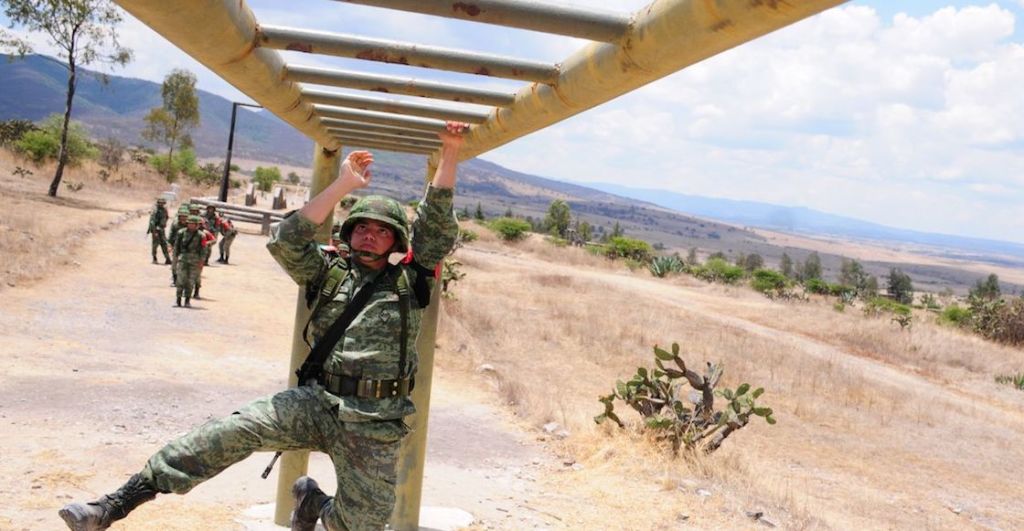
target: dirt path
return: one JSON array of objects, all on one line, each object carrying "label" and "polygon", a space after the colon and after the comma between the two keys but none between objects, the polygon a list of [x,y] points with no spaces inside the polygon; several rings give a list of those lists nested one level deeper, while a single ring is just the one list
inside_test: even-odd
[{"label": "dirt path", "polygon": [[[0,499],[0,529],[60,529],[56,510],[67,501],[92,498],[115,487],[141,467],[147,457],[169,439],[210,418],[224,415],[250,400],[284,387],[297,289],[263,249],[264,237],[242,234],[234,245],[231,266],[215,265],[204,270],[202,296],[193,310],[174,309],[169,267],[149,264],[149,242],[143,236],[145,220],[139,219],[96,235],[83,246],[75,267],[60,269],[58,275],[28,287],[5,290],[0,308],[0,357],[5,360],[0,389]],[[548,527],[551,517],[515,510],[540,494],[532,485],[553,459],[482,394],[437,372],[430,426],[424,504],[460,508],[473,514],[482,527],[527,529]],[[122,529],[243,529],[237,520],[247,507],[274,501],[276,480],[258,478],[270,455],[258,453],[184,496],[163,496],[139,509]],[[333,471],[325,456],[313,456],[310,470],[322,483],[331,484]]]}]

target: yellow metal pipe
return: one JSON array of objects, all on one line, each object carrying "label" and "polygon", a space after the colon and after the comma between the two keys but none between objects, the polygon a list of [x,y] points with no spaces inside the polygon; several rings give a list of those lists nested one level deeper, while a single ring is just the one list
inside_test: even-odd
[{"label": "yellow metal pipe", "polygon": [[[637,12],[629,32],[616,44],[596,43],[586,46],[561,63],[561,74],[553,85],[535,83],[520,90],[513,105],[497,109],[486,122],[472,127],[460,153],[460,160],[466,160],[603,103],[714,55],[840,4],[847,0],[792,0],[784,2],[772,0],[725,0],[707,1],[685,0],[656,0]],[[436,161],[437,153],[430,160]]]},{"label": "yellow metal pipe", "polygon": [[[431,303],[423,313],[419,334],[417,338],[418,366],[416,374],[416,385],[411,396],[416,408],[416,413],[406,418],[406,422],[413,430],[403,441],[399,453],[397,466],[398,476],[396,486],[396,505],[390,524],[395,531],[414,531],[419,529],[419,523],[425,460],[428,423],[434,361],[435,341],[438,327],[441,290],[441,283],[439,279],[434,284],[431,295]],[[436,164],[430,163],[427,169],[426,180],[432,179],[437,168]]]},{"label": "yellow metal pipe", "polygon": [[320,126],[319,119],[313,112],[312,105],[302,100],[299,85],[284,78],[284,61],[277,51],[255,47],[257,22],[252,12],[243,0],[116,0],[120,6],[185,52],[209,68],[249,97],[327,149],[337,149],[340,144]]},{"label": "yellow metal pipe", "polygon": [[[293,502],[290,490],[295,480],[307,473],[308,465],[309,451],[283,452],[278,469],[278,481],[274,521],[277,525],[286,526],[290,525],[290,514],[293,508]],[[337,178],[340,172],[341,156],[341,149],[333,150],[326,149],[317,144],[314,148],[311,189],[310,193],[312,197],[318,194]],[[299,288],[297,298],[291,357],[288,376],[289,387],[298,386],[296,371],[306,359],[309,349],[301,335],[310,316],[310,311],[306,306],[304,288]],[[333,213],[321,227],[316,236],[317,241],[326,243],[329,239]]]}]

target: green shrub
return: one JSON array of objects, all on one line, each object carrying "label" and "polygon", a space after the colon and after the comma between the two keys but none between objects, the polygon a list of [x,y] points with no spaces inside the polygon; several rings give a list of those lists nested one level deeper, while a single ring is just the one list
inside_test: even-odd
[{"label": "green shrub", "polygon": [[1024,298],[1017,298],[1010,301],[1003,299],[990,300],[979,297],[971,297],[972,329],[988,339],[1013,345],[1024,345]]},{"label": "green shrub", "polygon": [[743,268],[729,264],[726,260],[717,257],[708,259],[703,266],[694,269],[693,273],[696,277],[709,282],[716,282],[728,284],[734,284],[745,276],[745,272]]},{"label": "green shrub", "polygon": [[769,269],[755,269],[752,274],[751,287],[757,291],[766,294],[778,293],[786,288],[788,284],[786,277],[779,272]]},{"label": "green shrub", "polygon": [[[652,431],[658,439],[670,441],[675,455],[681,447],[689,451],[698,450],[709,453],[719,448],[728,436],[748,424],[751,417],[762,416],[768,424],[776,424],[771,408],[761,406],[754,401],[764,392],[763,388],[752,390],[750,384],[744,383],[734,389],[715,390],[723,373],[722,365],[708,363],[703,376],[688,368],[679,355],[680,346],[673,342],[671,353],[654,346],[655,368],[639,367],[629,381],[617,381],[611,394],[598,399],[604,406],[604,412],[593,418],[599,424],[610,419],[623,429],[625,424],[614,410],[615,400],[620,400],[641,415],[643,422],[642,429]],[[715,411],[714,400],[717,395],[727,401],[721,410]],[[694,404],[684,383],[699,393],[699,400]],[[672,362],[675,366],[666,366],[664,362]]]},{"label": "green shrub", "polygon": [[892,314],[898,316],[910,316],[912,312],[909,306],[898,302],[894,300],[883,297],[875,297],[867,301],[863,310],[865,315],[873,317],[881,316],[886,313]]},{"label": "green shrub", "polygon": [[275,166],[269,167],[264,167],[258,166],[253,173],[252,181],[255,183],[258,190],[265,192],[271,191],[274,184],[281,181],[282,177],[279,168]]},{"label": "green shrub", "polygon": [[520,219],[514,218],[502,217],[489,221],[488,226],[498,234],[501,239],[508,242],[514,242],[524,239],[527,235],[531,228],[530,223]]},{"label": "green shrub", "polygon": [[479,235],[475,232],[469,229],[460,228],[459,235],[459,240],[464,243],[469,243],[475,241],[479,238]]},{"label": "green shrub", "polygon": [[811,278],[804,281],[803,284],[806,291],[810,293],[824,295],[828,295],[830,291],[828,283],[818,278]]},{"label": "green shrub", "polygon": [[685,266],[678,256],[673,255],[671,256],[663,256],[655,257],[650,263],[648,267],[652,275],[661,278],[674,273],[680,273],[686,270]]},{"label": "green shrub", "polygon": [[21,139],[26,133],[39,129],[35,124],[27,120],[14,119],[10,120],[0,121],[0,146],[10,145]]},{"label": "green shrub", "polygon": [[966,327],[971,324],[972,316],[970,309],[961,307],[955,303],[954,303],[943,310],[939,317],[939,322],[944,324],[961,327]]},{"label": "green shrub", "polygon": [[630,258],[637,261],[646,263],[650,260],[653,250],[651,246],[645,241],[623,236],[616,236],[609,239],[606,249],[606,255],[610,258]]},{"label": "green shrub", "polygon": [[[15,150],[25,154],[28,158],[37,163],[47,160],[57,161],[60,153],[60,141],[63,124],[63,116],[54,114],[46,118],[40,125],[39,129],[27,131],[14,144]],[[68,128],[67,145],[67,164],[71,166],[79,165],[82,161],[95,157],[98,152],[90,143],[83,125],[76,121],[71,121]]]}]

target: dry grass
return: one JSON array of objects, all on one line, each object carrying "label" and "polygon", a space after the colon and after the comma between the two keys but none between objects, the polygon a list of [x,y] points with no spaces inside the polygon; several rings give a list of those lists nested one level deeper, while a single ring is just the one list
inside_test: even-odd
[{"label": "dry grass", "polygon": [[[683,520],[699,528],[743,528],[754,525],[745,512],[764,510],[767,518],[787,528],[958,528],[973,525],[1013,528],[1024,525],[1024,504],[1014,470],[1024,468],[1024,451],[1017,442],[1024,433],[1024,393],[993,383],[993,374],[1024,366],[1024,352],[999,346],[919,319],[909,333],[883,319],[867,319],[857,311],[835,312],[826,301],[794,304],[774,303],[745,288],[710,286],[679,277],[666,281],[627,271],[575,249],[556,248],[538,239],[509,246],[483,236],[458,252],[468,276],[455,287],[457,300],[446,302],[438,364],[492,386],[501,400],[533,427],[557,421],[572,433],[559,444],[567,462],[581,463],[583,470],[556,474],[550,480],[559,490],[611,509],[593,512],[567,500],[550,499],[548,509],[580,528],[633,529],[677,528]],[[673,460],[640,436],[592,423],[601,409],[596,396],[608,393],[616,379],[628,378],[639,365],[652,365],[651,346],[679,341],[691,367],[718,360],[725,364],[725,386],[747,382],[767,388],[763,400],[775,409],[780,424],[772,428],[759,421],[730,438],[719,452],[702,460]],[[639,500],[658,509],[636,511]],[[495,370],[475,372],[485,363]]]},{"label": "dry grass", "polygon": [[[81,183],[83,188],[75,192],[62,184],[56,198],[46,195],[54,172],[53,164],[36,165],[5,149],[0,149],[0,198],[4,206],[0,210],[0,289],[36,281],[50,274],[59,267],[73,265],[79,242],[90,234],[149,212],[154,197],[168,188],[162,178],[150,169],[126,162],[122,169],[105,182],[99,178],[99,167],[92,162],[66,170],[62,183]],[[182,197],[209,195],[210,191],[182,185]],[[18,166],[33,172],[28,176],[18,176],[13,173]],[[149,237],[140,233],[140,239]]]}]

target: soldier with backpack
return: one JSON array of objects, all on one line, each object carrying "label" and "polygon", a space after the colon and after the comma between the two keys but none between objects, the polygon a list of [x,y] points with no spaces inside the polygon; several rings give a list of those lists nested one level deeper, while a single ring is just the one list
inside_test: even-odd
[{"label": "soldier with backpack", "polygon": [[433,269],[454,246],[458,231],[453,205],[457,160],[465,125],[451,121],[439,135],[442,145],[437,170],[410,227],[403,205],[390,198],[372,195],[359,200],[341,227],[341,239],[350,247],[350,258],[327,260],[314,237],[344,195],[370,184],[373,155],[364,151],[351,152],[343,164],[340,176],[299,211],[287,217],[276,227],[267,246],[271,254],[295,282],[316,294],[309,303],[314,310],[308,326],[312,341],[311,352],[299,373],[300,386],[255,401],[227,417],[204,424],[161,449],[149,459],[144,468],[117,491],[87,504],[68,504],[59,513],[72,530],[101,530],[160,493],[184,493],[255,451],[307,449],[327,453],[334,463],[338,485],[334,496],[326,495],[310,477],[299,478],[292,491],[296,503],[291,529],[312,531],[320,519],[328,530],[383,530],[395,505],[396,464],[399,445],[409,429],[402,420],[416,409],[408,395],[414,386],[418,359],[415,343],[423,309],[427,306]]}]

